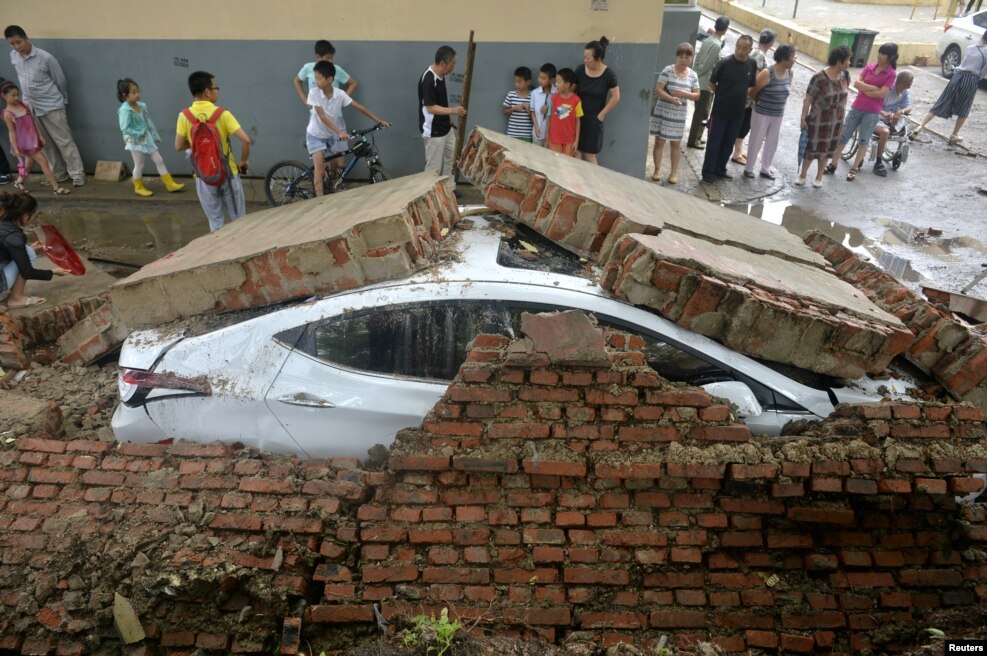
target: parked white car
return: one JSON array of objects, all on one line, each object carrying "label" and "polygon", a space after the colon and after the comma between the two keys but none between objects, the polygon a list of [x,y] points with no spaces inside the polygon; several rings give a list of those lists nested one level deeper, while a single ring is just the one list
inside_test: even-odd
[{"label": "parked white car", "polygon": [[936,47],[936,52],[940,59],[942,74],[945,78],[950,79],[956,67],[960,64],[967,47],[978,43],[987,29],[987,9],[955,19],[949,24],[945,26],[945,30]]},{"label": "parked white car", "polygon": [[[417,426],[444,392],[465,358],[467,344],[481,331],[518,336],[521,313],[579,309],[595,315],[598,321],[643,336],[648,363],[668,379],[702,386],[737,405],[744,420],[756,434],[777,435],[790,420],[826,418],[838,402],[876,401],[880,394],[842,386],[838,381],[793,368],[759,362],[674,324],[655,313],[612,298],[595,281],[600,269],[526,228],[502,217],[474,218],[474,228],[450,234],[459,257],[403,279],[270,309],[193,319],[176,326],[134,332],[125,342],[119,360],[120,401],[111,424],[120,441],[156,442],[171,437],[202,442],[220,440],[304,456],[349,455],[362,457],[373,444],[390,444],[399,428]],[[536,245],[539,254],[533,256],[520,240]]]}]

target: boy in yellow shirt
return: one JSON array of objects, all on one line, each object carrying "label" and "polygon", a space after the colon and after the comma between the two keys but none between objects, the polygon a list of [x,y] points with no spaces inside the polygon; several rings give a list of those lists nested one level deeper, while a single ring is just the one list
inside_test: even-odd
[{"label": "boy in yellow shirt", "polygon": [[[196,191],[212,232],[220,229],[224,223],[224,204],[232,222],[245,214],[245,199],[239,173],[248,170],[251,140],[230,111],[223,109],[216,120],[216,128],[221,138],[223,151],[228,161],[230,177],[223,185],[211,185],[196,176]],[[195,100],[187,110],[199,121],[208,122],[219,108],[215,104],[219,97],[220,89],[211,73],[197,70],[188,77],[188,87]],[[190,137],[192,123],[183,111],[177,118],[175,148],[180,152],[191,148]],[[236,136],[242,143],[241,156],[238,164],[233,155],[230,142],[230,136]]]}]

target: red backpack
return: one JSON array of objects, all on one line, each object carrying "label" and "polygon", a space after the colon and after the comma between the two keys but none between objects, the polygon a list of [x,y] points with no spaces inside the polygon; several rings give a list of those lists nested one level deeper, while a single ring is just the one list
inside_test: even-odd
[{"label": "red backpack", "polygon": [[211,186],[220,186],[226,183],[232,176],[227,157],[223,150],[223,141],[216,124],[224,109],[218,107],[207,121],[203,121],[192,114],[189,107],[182,111],[190,123],[189,140],[191,147],[191,163],[196,176],[205,183]]}]

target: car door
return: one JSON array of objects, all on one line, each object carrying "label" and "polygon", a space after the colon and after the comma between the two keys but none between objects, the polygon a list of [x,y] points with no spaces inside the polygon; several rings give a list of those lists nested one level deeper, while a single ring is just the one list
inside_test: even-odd
[{"label": "car door", "polygon": [[465,357],[467,346],[475,335],[486,330],[500,331],[497,323],[484,316],[484,303],[450,299],[417,303],[406,303],[347,312],[289,331],[281,336],[282,343],[291,342],[291,352],[267,395],[268,406],[281,423],[311,456],[344,454],[364,457],[368,448],[378,443],[389,445],[399,429],[417,426],[445,391]]}]

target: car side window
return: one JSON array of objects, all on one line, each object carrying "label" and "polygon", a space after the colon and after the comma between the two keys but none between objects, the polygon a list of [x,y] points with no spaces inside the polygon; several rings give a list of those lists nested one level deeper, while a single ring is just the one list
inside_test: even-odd
[{"label": "car side window", "polygon": [[982,12],[984,13],[979,13],[973,16],[973,21],[977,26],[982,28],[987,27],[987,12]]},{"label": "car side window", "polygon": [[514,335],[516,330],[504,308],[499,304],[474,301],[443,302],[399,305],[386,308],[350,313],[311,325],[309,329],[315,336],[300,348],[322,361],[380,374],[449,381],[454,378],[465,358],[468,345],[477,334],[484,332]]},{"label": "car side window", "polygon": [[[483,332],[501,334],[514,338],[520,334],[521,314],[566,310],[570,308],[522,302],[462,300],[405,304],[352,312],[309,325],[301,334],[298,328],[283,332],[279,339],[294,348],[328,363],[378,374],[447,381],[452,381],[465,359],[468,346],[475,336]],[[602,325],[640,336],[644,342],[643,351],[648,364],[666,379],[698,386],[714,382],[739,380],[749,386],[763,407],[783,408],[790,403],[759,382],[737,374],[690,351],[616,318],[599,315],[597,320]]]}]

